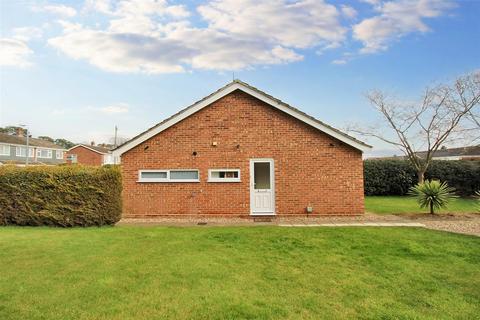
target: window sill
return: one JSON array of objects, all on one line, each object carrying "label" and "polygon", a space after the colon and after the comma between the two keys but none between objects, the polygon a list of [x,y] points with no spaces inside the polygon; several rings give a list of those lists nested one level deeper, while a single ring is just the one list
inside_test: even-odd
[{"label": "window sill", "polygon": [[188,180],[184,179],[186,180],[138,180],[135,182],[140,183],[198,183],[201,181],[199,180]]},{"label": "window sill", "polygon": [[211,183],[237,183],[242,181],[239,179],[210,179],[206,182]]}]

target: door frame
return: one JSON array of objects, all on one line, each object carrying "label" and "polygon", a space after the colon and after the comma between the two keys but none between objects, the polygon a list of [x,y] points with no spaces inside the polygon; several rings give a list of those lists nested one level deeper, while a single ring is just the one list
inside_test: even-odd
[{"label": "door frame", "polygon": [[[275,188],[275,176],[274,163],[274,159],[270,158],[251,158],[250,161],[250,186],[249,190],[250,194],[250,215],[255,216],[261,216],[276,215],[276,211]],[[272,195],[272,212],[253,212],[253,206],[252,206],[254,199],[254,162],[270,162],[270,184]]]}]

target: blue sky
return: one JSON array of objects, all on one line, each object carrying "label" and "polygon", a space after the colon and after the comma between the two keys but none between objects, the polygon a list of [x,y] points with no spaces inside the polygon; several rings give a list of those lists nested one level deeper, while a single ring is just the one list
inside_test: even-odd
[{"label": "blue sky", "polygon": [[[131,137],[231,81],[233,70],[236,78],[255,86],[335,127],[343,128],[352,123],[366,124],[377,121],[377,116],[364,97],[365,92],[372,89],[387,90],[409,99],[415,99],[429,83],[446,81],[480,67],[480,1],[397,0],[331,1],[309,0],[287,1],[278,0],[172,1],[139,0],[111,1],[9,1],[0,1],[0,126],[28,124],[34,136],[43,135],[66,138],[78,142],[107,142],[112,135],[114,126],[118,124],[120,136]],[[369,140],[379,150],[389,149],[375,140]]]}]

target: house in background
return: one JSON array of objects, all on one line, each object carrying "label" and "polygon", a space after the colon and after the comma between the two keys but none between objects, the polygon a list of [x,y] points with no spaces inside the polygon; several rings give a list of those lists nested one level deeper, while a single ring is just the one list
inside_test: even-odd
[{"label": "house in background", "polygon": [[[432,159],[435,160],[480,160],[480,145],[478,146],[469,146],[453,148],[442,148],[436,151],[433,155]],[[418,152],[417,155],[421,158],[426,157],[426,152]]]},{"label": "house in background", "polygon": [[[433,154],[432,160],[455,160],[480,161],[480,145],[476,146],[470,146],[451,148],[442,147]],[[367,158],[370,160],[406,160],[409,158],[405,156],[386,156],[384,157],[375,157]],[[426,158],[426,151],[421,151],[416,153],[419,158]]]},{"label": "house in background", "polygon": [[124,217],[153,217],[157,216],[192,217],[211,216],[234,217],[344,215],[358,215],[364,213],[363,167],[362,154],[370,146],[241,81],[235,80],[224,87],[137,136],[113,150],[114,155],[120,156],[123,176],[123,191]]},{"label": "house in background", "polygon": [[67,163],[72,164],[78,164],[95,166],[99,166],[107,164],[114,164],[113,157],[111,153],[110,149],[103,147],[99,146],[95,146],[93,142],[89,145],[87,144],[78,144],[71,148],[67,150],[66,155],[66,159]]},{"label": "house in background", "polygon": [[27,153],[28,153],[28,164],[47,165],[55,165],[65,163],[65,159],[64,154],[66,150],[62,147],[51,142],[45,140],[34,138],[29,138],[29,147],[27,152],[27,140],[22,131],[16,135],[12,135],[0,133],[0,164],[10,164],[25,165],[27,161]]}]

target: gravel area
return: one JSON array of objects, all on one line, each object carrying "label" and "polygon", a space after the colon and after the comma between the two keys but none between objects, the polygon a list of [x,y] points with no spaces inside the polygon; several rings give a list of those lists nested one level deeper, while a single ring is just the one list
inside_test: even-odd
[{"label": "gravel area", "polygon": [[234,217],[230,218],[201,217],[175,218],[168,217],[135,219],[122,219],[117,225],[126,225],[149,226],[153,225],[172,226],[199,226],[203,225],[214,226],[251,226],[274,225],[296,225],[294,226],[329,224],[356,225],[365,224],[366,226],[372,223],[386,224],[393,224],[412,223],[423,224],[426,228],[451,232],[480,236],[480,214],[441,214],[433,216],[422,214],[382,215],[367,213],[365,215],[349,217],[350,216],[314,217],[278,217],[269,222],[262,219],[255,220]]},{"label": "gravel area", "polygon": [[266,225],[291,224],[310,224],[341,223],[376,222],[404,221],[406,220],[393,215],[378,215],[367,213],[365,215],[357,216],[345,216],[297,217],[293,216],[289,217],[276,217],[272,219],[259,218],[255,219],[232,217],[198,217],[186,216],[181,218],[169,217],[135,218],[122,219],[117,225],[154,225],[177,226],[211,225],[216,226],[243,226]]},{"label": "gravel area", "polygon": [[468,220],[453,220],[455,221],[449,220],[436,220],[438,221],[432,220],[422,221],[426,228],[445,231],[473,235],[480,237],[480,219],[476,219]]}]

